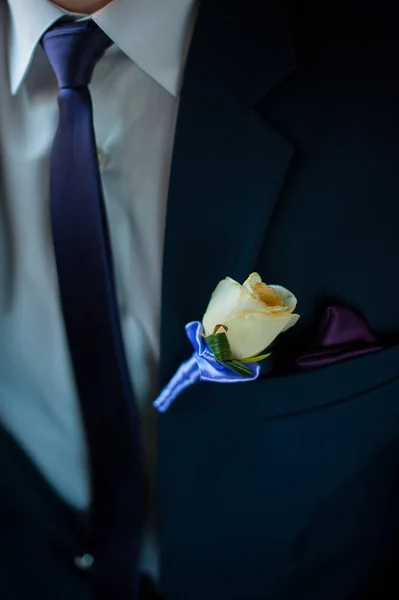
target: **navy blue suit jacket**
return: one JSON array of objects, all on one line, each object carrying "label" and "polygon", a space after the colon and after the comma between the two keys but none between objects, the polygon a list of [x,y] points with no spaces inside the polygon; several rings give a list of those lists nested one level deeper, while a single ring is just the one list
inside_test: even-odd
[{"label": "navy blue suit jacket", "polygon": [[[399,528],[399,336],[399,282],[397,277],[399,253],[399,75],[398,6],[394,1],[367,2],[353,14],[348,3],[214,0],[203,2],[187,65],[177,129],[167,221],[164,276],[162,362],[164,382],[190,352],[182,327],[187,321],[200,318],[216,282],[227,275],[242,281],[255,269],[269,282],[281,284],[296,292],[301,319],[296,327],[279,339],[270,373],[263,379],[244,386],[201,384],[188,390],[160,420],[160,510],[163,587],[167,600],[292,600],[341,600],[389,597],[392,574],[398,570],[396,556]],[[385,350],[326,368],[302,373],[290,369],[288,357],[308,347],[325,305],[335,301],[360,311],[387,346]],[[220,234],[224,239],[222,252],[219,245]]]},{"label": "navy blue suit jacket", "polygon": [[[167,214],[163,283],[161,378],[165,384],[191,350],[183,329],[186,322],[200,319],[216,283],[226,275],[241,281],[254,269],[268,282],[282,284],[295,292],[301,317],[297,326],[279,339],[264,377],[246,386],[199,384],[186,391],[159,421],[159,512],[161,535],[161,585],[165,600],[360,600],[398,597],[399,477],[399,278],[399,75],[398,4],[393,0],[366,1],[353,15],[350,2],[258,0],[202,0],[186,67],[177,126]],[[82,523],[48,487],[4,431],[0,437],[0,588],[2,597],[13,600],[34,595],[44,600],[87,600],[91,576],[76,571],[72,558],[84,550]],[[292,368],[292,356],[308,347],[325,305],[335,302],[361,312],[386,349],[321,369],[302,371]]]}]

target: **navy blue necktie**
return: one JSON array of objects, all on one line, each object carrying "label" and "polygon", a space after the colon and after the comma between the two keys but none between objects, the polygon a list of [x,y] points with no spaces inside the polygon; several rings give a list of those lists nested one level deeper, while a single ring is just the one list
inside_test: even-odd
[{"label": "navy blue necktie", "polygon": [[50,180],[50,198],[51,220],[61,302],[71,358],[89,445],[92,491],[93,496],[90,514],[90,546],[86,551],[94,556],[92,576],[97,598],[135,599],[137,591],[137,563],[142,519],[143,493],[138,420],[123,346],[116,294],[110,241],[97,157],[91,99],[88,87],[96,63],[112,42],[91,20],[77,22],[60,22],[48,30],[41,41],[58,80],[60,119],[51,155]]}]

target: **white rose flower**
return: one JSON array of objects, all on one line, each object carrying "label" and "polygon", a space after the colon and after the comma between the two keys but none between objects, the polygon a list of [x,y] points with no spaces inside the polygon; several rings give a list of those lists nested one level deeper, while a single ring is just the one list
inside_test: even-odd
[{"label": "white rose flower", "polygon": [[[226,278],[219,283],[212,296],[202,321],[206,336],[223,331],[226,333],[234,358],[238,360],[256,356],[268,347],[279,334],[293,326],[299,320],[299,315],[293,313],[297,303],[295,296],[288,290],[278,285],[265,285],[257,273],[252,273],[242,285],[230,278]],[[224,329],[218,328],[222,325]]]}]

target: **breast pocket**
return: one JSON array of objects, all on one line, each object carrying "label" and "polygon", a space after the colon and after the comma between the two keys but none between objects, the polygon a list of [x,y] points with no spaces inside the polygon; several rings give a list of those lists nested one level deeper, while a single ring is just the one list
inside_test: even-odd
[{"label": "breast pocket", "polygon": [[261,393],[264,382],[260,382],[256,400],[260,425],[257,438],[256,467],[258,514],[262,514],[262,527],[268,544],[273,539],[273,556],[280,556],[282,571],[288,556],[297,569],[316,569],[323,564],[332,569],[335,561],[353,560],[362,573],[373,567],[386,555],[399,536],[399,512],[397,508],[399,493],[399,345],[381,351],[324,368],[286,377],[270,378]]},{"label": "breast pocket", "polygon": [[[394,346],[365,356],[344,361],[324,368],[308,370],[288,376],[282,377],[268,378],[265,388],[265,394],[258,394],[258,412],[260,417],[264,419],[273,419],[320,409],[329,405],[350,400],[379,388],[385,387],[399,379],[399,345]],[[263,381],[258,381],[261,386]]]}]

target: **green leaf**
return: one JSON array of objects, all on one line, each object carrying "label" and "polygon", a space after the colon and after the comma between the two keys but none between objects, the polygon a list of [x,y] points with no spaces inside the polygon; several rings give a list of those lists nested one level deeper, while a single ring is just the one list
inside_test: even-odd
[{"label": "green leaf", "polygon": [[235,359],[227,361],[223,361],[224,366],[225,366],[231,370],[245,377],[249,377],[253,375],[253,371],[248,367],[247,367],[242,363],[239,361]]},{"label": "green leaf", "polygon": [[204,338],[208,346],[215,356],[216,359],[220,362],[230,361],[234,358],[232,353],[228,339],[226,333],[222,333],[212,334]]},{"label": "green leaf", "polygon": [[234,372],[245,377],[249,377],[253,375],[253,371],[244,365],[243,362],[234,359],[226,333],[222,332],[223,333],[212,334],[208,336],[205,336],[205,340],[208,346],[215,356],[216,360]]},{"label": "green leaf", "polygon": [[270,353],[262,355],[257,355],[240,359],[241,361],[242,362],[247,364],[256,363],[261,361],[267,358],[272,354]]}]

